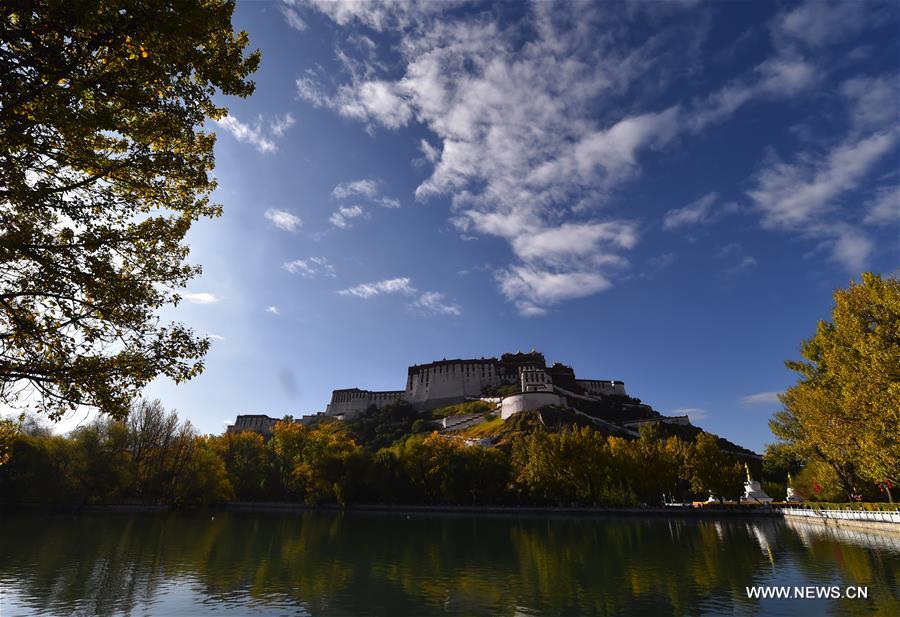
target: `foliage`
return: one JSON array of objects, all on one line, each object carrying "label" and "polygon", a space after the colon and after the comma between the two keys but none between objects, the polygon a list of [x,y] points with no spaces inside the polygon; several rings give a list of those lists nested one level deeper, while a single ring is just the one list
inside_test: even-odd
[{"label": "foliage", "polygon": [[431,416],[436,419],[440,419],[451,416],[458,415],[485,413],[494,410],[497,405],[480,400],[476,400],[439,408],[432,411]]},{"label": "foliage", "polygon": [[168,303],[179,303],[177,291],[201,270],[184,262],[189,251],[183,240],[194,220],[219,215],[220,207],[211,203],[214,135],[201,130],[206,118],[222,118],[227,110],[214,102],[215,92],[246,97],[255,87],[247,78],[258,67],[259,53],[246,55],[247,33],[234,33],[230,22],[234,4],[226,0],[168,3],[97,0],[47,1],[8,0],[0,10],[0,212],[0,404],[25,407],[24,391],[34,392],[37,409],[55,419],[77,405],[92,405],[115,418],[124,418],[139,391],[159,374],[180,381],[198,375],[209,343],[181,324],[161,324],[156,311]]},{"label": "foliage", "polygon": [[743,465],[738,462],[731,460],[720,450],[715,436],[705,432],[698,435],[696,439],[686,448],[685,459],[685,474],[691,485],[691,489],[697,494],[704,495],[711,494],[718,499],[728,499],[733,500],[739,498],[742,493],[742,484],[745,473]]},{"label": "foliage", "polygon": [[325,424],[313,430],[295,422],[277,422],[271,442],[277,466],[281,474],[281,485],[290,497],[301,499],[310,504],[316,504],[323,501],[334,501],[343,505],[352,499],[358,476],[353,472],[359,470],[358,460],[361,455],[361,448],[341,425],[334,423]]},{"label": "foliage", "polygon": [[873,485],[887,486],[900,484],[900,320],[900,281],[865,273],[861,283],[851,282],[849,288],[835,291],[832,320],[819,322],[815,336],[801,344],[802,360],[786,362],[787,366],[801,375],[798,382],[780,397],[784,408],[769,422],[773,432],[801,458],[820,461],[831,467],[844,493],[855,500],[865,492],[861,480]]},{"label": "foliage", "polygon": [[[368,503],[472,505],[626,506],[658,505],[665,495],[680,501],[706,497],[710,490],[718,497],[735,498],[739,495],[744,468],[720,449],[717,437],[702,432],[694,443],[663,436],[659,426],[642,426],[639,440],[611,437],[588,426],[563,426],[558,432],[545,428],[537,413],[519,413],[508,421],[492,420],[451,435],[433,432],[410,434],[375,452],[362,446],[354,436],[359,427],[344,422],[296,423],[289,418],[277,423],[269,440],[251,431],[204,438],[157,401],[139,401],[124,422],[104,417],[63,438],[26,419],[12,440],[10,462],[0,468],[0,495],[6,504],[29,502],[75,505],[99,503],[162,503],[185,507],[198,506],[234,499],[245,501],[299,501],[310,505]],[[831,468],[816,462],[795,477],[795,487],[803,495],[814,470],[829,472]],[[472,437],[491,436],[496,446],[471,445]],[[819,498],[833,498],[824,491]]]},{"label": "foliage", "polygon": [[228,433],[211,439],[210,445],[222,462],[237,498],[241,500],[251,501],[264,499],[274,480],[269,456],[272,450],[267,449],[262,434],[246,431],[238,433]]},{"label": "foliage", "polygon": [[374,406],[353,420],[347,422],[347,427],[357,441],[373,452],[389,446],[402,437],[412,432],[419,432],[412,430],[413,425],[419,418],[417,412],[406,401],[397,401],[379,409]]},{"label": "foliage", "polygon": [[509,475],[509,464],[505,456],[498,450],[479,446],[466,446],[462,440],[443,437],[436,432],[428,435],[411,437],[392,448],[393,454],[400,463],[408,481],[412,494],[424,503],[474,505],[494,502],[505,493]]},{"label": "foliage", "polygon": [[482,391],[481,395],[484,397],[505,397],[520,393],[520,384],[504,384],[499,386],[486,386]]},{"label": "foliage", "polygon": [[816,510],[824,509],[827,510],[848,510],[886,512],[900,512],[900,503],[890,503],[868,502],[863,503],[857,502],[813,502],[811,503],[804,503],[802,507],[807,507]]},{"label": "foliage", "polygon": [[0,466],[4,465],[10,459],[10,452],[14,440],[19,430],[20,423],[11,419],[0,419]]}]

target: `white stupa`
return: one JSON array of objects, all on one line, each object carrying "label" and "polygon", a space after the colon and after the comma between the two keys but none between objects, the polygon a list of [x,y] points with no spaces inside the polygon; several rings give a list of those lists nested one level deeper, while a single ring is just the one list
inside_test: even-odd
[{"label": "white stupa", "polygon": [[795,492],[792,486],[792,480],[789,472],[787,476],[786,501],[793,503],[798,503],[803,502],[802,497],[798,496]]},{"label": "white stupa", "polygon": [[741,499],[741,503],[750,504],[769,504],[774,500],[763,491],[759,482],[752,480],[749,470],[745,462],[745,467],[747,478],[744,484],[744,495]]}]

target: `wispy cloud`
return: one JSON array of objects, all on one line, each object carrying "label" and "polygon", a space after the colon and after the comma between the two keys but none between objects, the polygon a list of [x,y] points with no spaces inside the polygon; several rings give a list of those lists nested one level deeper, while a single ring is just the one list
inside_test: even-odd
[{"label": "wispy cloud", "polygon": [[361,179],[356,181],[341,183],[334,187],[332,191],[332,196],[334,199],[363,198],[370,200],[371,202],[386,208],[397,208],[402,205],[398,199],[381,194],[381,183],[373,179]]},{"label": "wispy cloud", "polygon": [[752,256],[746,255],[738,263],[726,269],[725,274],[726,278],[731,278],[756,267],[758,264],[757,260]]},{"label": "wispy cloud", "polygon": [[302,224],[302,219],[288,211],[272,208],[268,208],[263,216],[279,228],[286,231],[295,232]]},{"label": "wispy cloud", "polygon": [[767,391],[745,396],[740,399],[740,403],[745,406],[760,405],[770,405],[779,403],[778,396],[781,393],[774,391]]},{"label": "wispy cloud", "polygon": [[[430,175],[416,188],[418,200],[450,195],[453,224],[463,237],[496,236],[511,244],[514,259],[495,273],[499,289],[525,315],[545,315],[555,304],[608,290],[629,266],[629,252],[640,240],[640,215],[600,209],[615,205],[620,191],[641,176],[645,159],[723,123],[756,102],[790,101],[814,92],[829,70],[812,51],[841,39],[838,26],[845,19],[855,29],[866,11],[831,3],[808,3],[779,12],[770,22],[771,55],[723,85],[688,99],[653,105],[651,97],[704,63],[704,12],[697,9],[689,19],[672,18],[667,29],[652,37],[626,35],[652,11],[660,20],[691,6],[662,8],[650,2],[630,11],[607,5],[531,3],[519,22],[500,21],[488,10],[443,19],[437,15],[452,3],[326,2],[311,0],[310,4],[341,26],[363,26],[398,37],[389,67],[376,61],[372,46],[365,46],[356,57],[339,45],[337,55],[349,78],[342,83],[310,70],[296,80],[298,97],[364,123],[368,131],[395,130],[415,123],[431,132],[428,140],[420,140],[420,165],[431,165]],[[739,206],[727,202],[717,206],[714,192],[692,204],[669,212],[663,224],[668,229],[711,223]],[[777,177],[786,170],[761,171],[751,196],[768,225],[788,194],[772,195],[791,183]],[[863,235],[832,224],[831,237],[837,258],[858,264]],[[795,180],[820,185],[816,158],[808,157],[787,171]],[[624,96],[638,87],[644,95],[633,105],[623,104]],[[820,170],[847,179],[854,173],[827,167]],[[847,85],[845,97],[855,97],[864,86]],[[839,181],[835,185],[850,187],[859,179]]]},{"label": "wispy cloud", "polygon": [[363,209],[359,206],[342,206],[330,216],[329,221],[336,227],[343,229],[351,226],[351,220],[356,218],[363,217],[365,213]]},{"label": "wispy cloud", "polygon": [[332,194],[333,198],[341,199],[354,196],[364,196],[370,198],[374,198],[378,193],[378,184],[375,180],[369,179],[362,179],[356,181],[341,183],[334,187]]},{"label": "wispy cloud", "polygon": [[217,341],[223,341],[227,340],[226,337],[216,334],[211,334],[207,335],[209,339]]},{"label": "wispy cloud", "polygon": [[260,115],[253,125],[243,123],[230,114],[214,122],[227,131],[239,142],[251,144],[261,153],[270,153],[277,150],[277,140],[282,137],[286,130],[295,124],[292,114],[288,113],[281,117],[277,116],[266,125]]},{"label": "wispy cloud", "polygon": [[410,295],[415,293],[415,288],[411,286],[411,280],[407,277],[397,277],[399,278],[387,279],[370,283],[366,283],[338,291],[340,295],[350,296],[350,295],[365,299],[371,298],[383,294],[403,294]]},{"label": "wispy cloud", "polygon": [[458,304],[447,300],[445,294],[434,291],[424,291],[420,293],[413,285],[409,277],[399,277],[359,285],[338,291],[340,295],[357,297],[367,299],[382,295],[390,295],[415,296],[414,300],[407,304],[407,308],[413,313],[422,316],[458,316],[462,314],[462,307]]},{"label": "wispy cloud", "polygon": [[280,310],[277,306],[273,305],[269,305],[265,310],[266,313],[274,315],[278,315],[280,314]]},{"label": "wispy cloud", "polygon": [[704,409],[691,407],[693,408],[682,408],[676,409],[671,412],[672,415],[687,415],[692,423],[705,419],[709,416],[709,412]]},{"label": "wispy cloud", "polygon": [[841,213],[839,197],[859,186],[863,179],[897,144],[898,130],[859,137],[851,135],[823,155],[811,152],[800,155],[794,163],[787,163],[773,156],[771,162],[759,171],[748,194],[761,214],[763,227],[787,231],[797,231],[821,240],[830,246],[833,259],[852,271],[858,272],[864,268],[873,245],[865,234],[851,222],[859,216]]},{"label": "wispy cloud", "polygon": [[181,297],[191,303],[204,305],[213,304],[219,302],[220,298],[214,294],[207,292],[194,292],[190,293],[181,293]]},{"label": "wispy cloud", "polygon": [[415,312],[425,315],[445,315],[458,316],[462,314],[462,309],[458,304],[445,302],[445,295],[438,292],[423,292],[416,301],[410,304],[410,308]]},{"label": "wispy cloud", "polygon": [[900,185],[882,187],[876,191],[875,196],[866,203],[866,214],[864,218],[864,223],[873,225],[890,224],[896,224],[900,219]]},{"label": "wispy cloud", "polygon": [[711,192],[682,208],[670,210],[664,215],[663,227],[666,231],[682,227],[710,224],[715,222],[725,215],[735,213],[738,209],[738,204],[731,202],[715,207],[718,200],[717,193]]},{"label": "wispy cloud", "polygon": [[284,263],[282,267],[291,274],[298,274],[306,278],[313,278],[322,276],[334,278],[336,276],[334,268],[325,257],[310,257],[306,259],[298,259]]},{"label": "wispy cloud", "polygon": [[297,11],[289,6],[281,6],[281,11],[288,26],[295,30],[300,31],[306,30],[307,26],[306,24]]}]

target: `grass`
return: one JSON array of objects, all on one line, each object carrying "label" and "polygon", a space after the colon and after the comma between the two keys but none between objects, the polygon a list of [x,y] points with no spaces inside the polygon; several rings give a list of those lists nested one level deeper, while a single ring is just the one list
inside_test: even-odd
[{"label": "grass", "polygon": [[498,417],[478,424],[472,427],[466,429],[457,433],[461,436],[469,438],[473,438],[492,437],[498,434],[504,424],[504,420]]},{"label": "grass", "polygon": [[460,404],[443,407],[436,409],[431,412],[431,417],[435,419],[441,419],[449,416],[482,413],[490,411],[494,409],[496,405],[482,401],[468,401]]}]

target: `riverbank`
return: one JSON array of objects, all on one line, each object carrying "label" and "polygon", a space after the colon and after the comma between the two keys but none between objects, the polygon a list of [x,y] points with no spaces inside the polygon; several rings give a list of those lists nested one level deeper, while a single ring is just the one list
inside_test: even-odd
[{"label": "riverbank", "polygon": [[312,512],[381,513],[401,515],[455,515],[550,517],[582,517],[589,518],[612,517],[690,518],[699,519],[746,518],[786,518],[811,522],[834,527],[848,527],[884,531],[900,534],[900,512],[863,511],[743,506],[705,507],[612,507],[474,506],[397,504],[359,504],[343,507],[333,504],[310,505],[296,502],[228,502],[202,508],[183,509],[159,504],[113,504],[70,506],[55,506],[33,503],[19,504],[14,508],[5,508],[4,513],[19,511],[45,511],[71,513],[109,513],[128,514],[194,511],[249,513],[291,513]]},{"label": "riverbank", "polygon": [[883,531],[900,534],[900,511],[891,512],[887,511],[841,510],[805,508],[792,507],[781,509],[781,514],[786,518],[805,521],[833,527],[843,527]]}]

